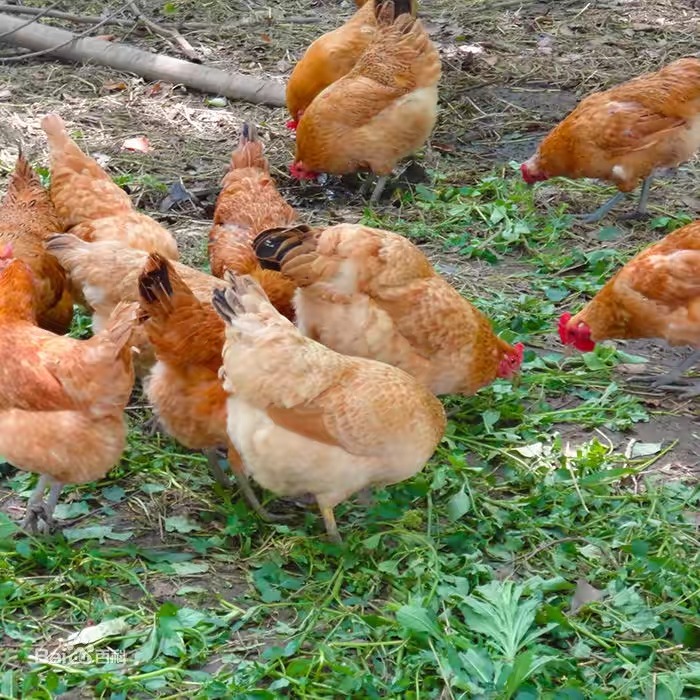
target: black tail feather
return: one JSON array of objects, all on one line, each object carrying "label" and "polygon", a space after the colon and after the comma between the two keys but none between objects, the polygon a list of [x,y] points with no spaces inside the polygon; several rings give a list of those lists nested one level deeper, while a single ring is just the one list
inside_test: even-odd
[{"label": "black tail feather", "polygon": [[168,271],[167,262],[162,256],[157,253],[151,253],[144,271],[140,276],[138,282],[139,294],[146,302],[151,303],[157,302],[159,297],[157,292],[160,291],[171,298],[173,291]]},{"label": "black tail feather", "polygon": [[280,271],[285,258],[290,251],[302,245],[312,228],[306,225],[300,225],[295,227],[282,227],[274,228],[263,231],[257,235],[252,244],[253,249],[262,268],[271,270]]}]

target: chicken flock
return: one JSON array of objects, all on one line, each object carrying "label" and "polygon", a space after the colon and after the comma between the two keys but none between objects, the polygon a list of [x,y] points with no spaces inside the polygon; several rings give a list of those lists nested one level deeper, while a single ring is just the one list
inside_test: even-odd
[{"label": "chicken flock", "polygon": [[[13,466],[40,475],[22,525],[31,532],[50,532],[55,526],[52,515],[63,485],[97,481],[120,460],[127,438],[125,411],[136,382],[140,382],[161,428],[188,449],[203,451],[216,481],[231,487],[230,474],[250,506],[267,521],[288,517],[265,510],[251,481],[281,497],[314,496],[330,539],[340,541],[333,508],[362,489],[401,482],[425,467],[442,438],[447,421],[439,394],[472,395],[498,378],[512,379],[520,370],[524,348],[497,337],[489,320],[447,282],[417,247],[399,234],[349,222],[324,228],[309,225],[278,191],[254,123],[244,123],[218,198],[207,245],[212,275],[180,263],[177,242],[167,229],[137,209],[103,169],[72,141],[61,117],[48,113],[41,123],[49,145],[50,188],[46,190],[21,151],[0,211],[0,455]],[[437,119],[440,55],[417,17],[415,0],[358,0],[358,10],[347,23],[313,42],[294,69],[287,86],[288,126],[296,131],[296,155],[290,171],[298,179],[367,170],[380,178],[371,197],[375,202],[396,165],[426,144]],[[621,194],[588,219],[602,216],[643,181],[640,212],[644,212],[650,178],[660,170],[677,167],[700,148],[700,59],[685,58],[610,90],[587,97],[543,141],[521,170],[529,184],[555,176],[600,178],[615,183]],[[681,375],[700,355],[700,222],[694,222],[653,244],[626,264],[579,313],[559,318],[560,341],[587,352],[604,339],[654,337],[699,350],[658,384],[682,385]],[[93,336],[86,341],[68,337],[76,304],[91,314]]]}]

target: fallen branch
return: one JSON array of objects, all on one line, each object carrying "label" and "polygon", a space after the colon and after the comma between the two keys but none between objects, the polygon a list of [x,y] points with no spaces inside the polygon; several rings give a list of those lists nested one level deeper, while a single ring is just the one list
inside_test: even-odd
[{"label": "fallen branch", "polygon": [[5,14],[0,14],[0,34],[6,33],[5,43],[37,52],[43,52],[70,61],[87,61],[100,65],[135,74],[150,80],[160,80],[189,87],[204,92],[254,103],[281,106],[285,105],[284,88],[281,84],[240,74],[225,72],[221,70],[158,54],[154,54],[121,43],[115,44],[95,38],[80,38],[68,31],[37,23],[26,26],[24,20]]},{"label": "fallen branch", "polygon": [[130,0],[127,5],[131,11],[138,19],[142,24],[154,33],[167,39],[170,39],[176,42],[184,55],[192,61],[201,64],[201,60],[190,43],[175,30],[164,27],[147,17],[140,9],[134,0]]}]

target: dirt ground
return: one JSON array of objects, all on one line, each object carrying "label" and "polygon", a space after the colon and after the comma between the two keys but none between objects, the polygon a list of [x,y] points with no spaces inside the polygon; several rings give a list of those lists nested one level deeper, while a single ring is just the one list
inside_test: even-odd
[{"label": "dirt ground", "polygon": [[[535,2],[436,0],[422,3],[421,14],[444,59],[439,122],[423,164],[451,182],[468,183],[504,164],[529,156],[544,133],[568,112],[582,96],[697,51],[700,38],[700,9],[697,0],[628,0]],[[205,263],[205,239],[219,182],[244,120],[258,124],[276,177],[285,196],[314,222],[358,221],[365,205],[353,189],[334,189],[331,196],[302,187],[287,176],[295,142],[284,124],[288,117],[284,109],[230,102],[221,108],[207,104],[207,96],[176,86],[152,83],[105,68],[38,60],[0,65],[0,187],[14,165],[20,140],[33,163],[46,164],[46,145],[38,123],[44,114],[54,110],[64,117],[83,147],[122,181],[139,206],[174,230],[188,262]],[[321,33],[336,26],[354,11],[354,3],[325,0],[295,0],[274,11],[295,22],[255,20],[267,5],[233,0],[164,3],[141,1],[143,12],[159,21],[173,21],[162,13],[172,7],[177,23],[204,23],[206,28],[182,30],[207,64],[283,82],[306,45]],[[634,430],[638,440],[650,441],[675,436],[679,442],[667,461],[690,469],[700,466],[700,427],[698,403],[657,394],[647,400],[659,416]],[[700,214],[696,162],[685,166],[677,179],[656,185],[651,198],[657,213],[683,211],[692,216]],[[467,290],[491,284],[504,285],[502,269],[450,258],[445,263]],[[103,30],[140,47],[177,56],[177,50],[162,39],[138,30],[115,27]],[[590,203],[586,192],[559,187],[541,188],[542,206],[568,200],[574,210]],[[163,212],[158,211],[169,187],[180,179],[196,199]],[[118,4],[75,0],[56,9],[94,16]],[[652,354],[669,365],[686,350],[669,351],[658,344],[634,343],[629,351]],[[125,138],[146,136],[154,149],[147,155],[119,150]],[[643,225],[634,225],[629,234],[651,240]],[[296,23],[301,17],[317,21]]]}]

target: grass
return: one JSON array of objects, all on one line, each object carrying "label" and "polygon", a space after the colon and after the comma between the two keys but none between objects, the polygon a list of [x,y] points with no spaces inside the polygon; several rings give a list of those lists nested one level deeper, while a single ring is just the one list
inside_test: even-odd
[{"label": "grass", "polygon": [[[516,385],[500,380],[474,397],[446,399],[450,419],[446,435],[428,468],[409,482],[376,493],[370,506],[350,502],[337,510],[344,546],[327,543],[316,512],[300,513],[294,525],[263,525],[236,497],[211,482],[204,459],[161,437],[146,437],[140,427],[147,413],[137,402],[131,409],[129,446],[120,464],[102,482],[67,489],[56,515],[67,520],[63,533],[44,540],[25,535],[0,511],[0,614],[4,636],[0,660],[0,697],[51,698],[78,688],[99,698],[179,697],[216,698],[496,698],[576,700],[580,698],[685,698],[700,694],[700,543],[697,529],[700,491],[690,480],[664,478],[656,467],[669,461],[687,434],[652,443],[634,437],[637,427],[680,408],[651,403],[629,391],[619,369],[641,361],[620,347],[599,346],[594,353],[564,357],[551,338],[559,309],[581,304],[641,243],[625,231],[602,228],[593,240],[576,230],[562,205],[546,213],[506,169],[467,188],[444,183],[405,195],[399,217],[365,213],[368,221],[400,230],[426,246],[449,273],[451,261],[462,261],[450,279],[492,317],[502,336],[527,343],[524,371]],[[19,471],[5,480],[3,512],[21,508],[36,477]],[[682,224],[683,216],[653,221],[663,231]],[[78,314],[73,333],[84,336],[87,319]]]}]

